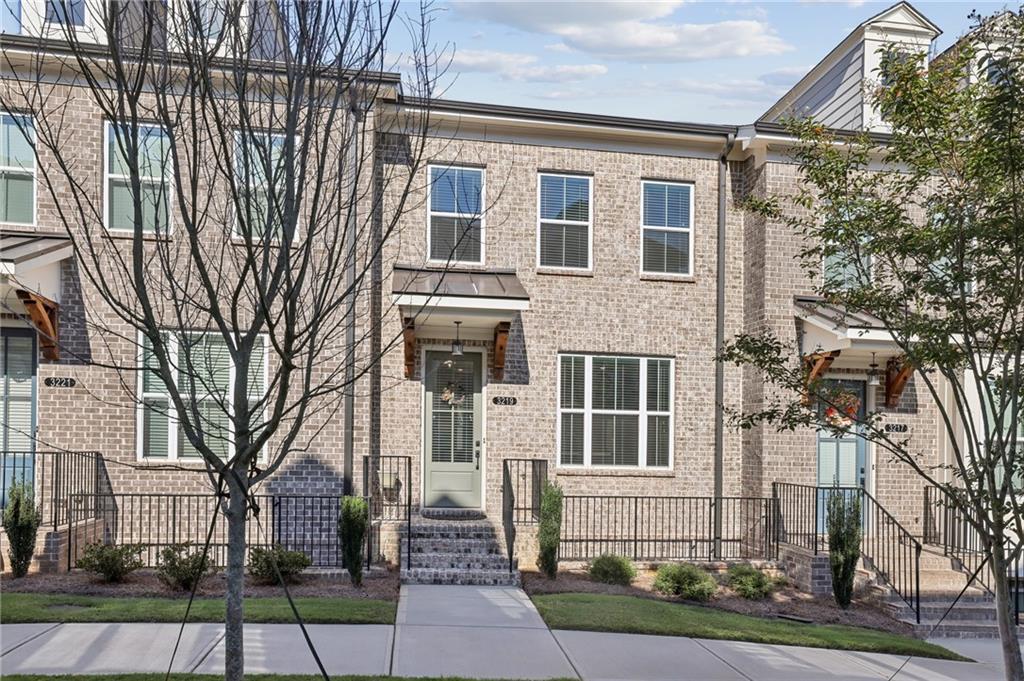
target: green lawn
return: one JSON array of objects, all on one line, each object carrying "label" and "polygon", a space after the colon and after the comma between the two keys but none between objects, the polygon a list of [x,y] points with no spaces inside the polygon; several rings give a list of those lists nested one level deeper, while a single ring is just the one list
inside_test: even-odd
[{"label": "green lawn", "polygon": [[[166,598],[104,597],[45,594],[6,593],[0,596],[0,623],[57,622],[181,622],[188,600]],[[298,610],[306,623],[393,624],[397,603],[381,600],[331,597],[317,598],[294,598]],[[255,623],[294,622],[294,616],[286,599],[282,597],[269,598],[246,598],[245,603],[245,621]],[[189,614],[189,622],[222,622],[224,615],[224,599],[195,599]]]},{"label": "green lawn", "polygon": [[967,660],[944,648],[920,640],[871,629],[838,625],[805,624],[783,620],[752,617],[710,608],[629,596],[576,593],[533,595],[533,602],[551,629],[565,629],[695,637],[696,638],[746,641],[762,643],[909,655],[954,660]]}]

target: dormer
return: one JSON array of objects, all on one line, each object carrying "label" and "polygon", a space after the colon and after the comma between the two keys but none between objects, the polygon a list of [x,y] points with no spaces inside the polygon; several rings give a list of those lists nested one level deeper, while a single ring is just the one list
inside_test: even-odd
[{"label": "dormer", "polygon": [[927,67],[928,55],[932,42],[942,31],[907,2],[899,2],[860,24],[835,48],[761,117],[761,121],[778,122],[786,118],[811,116],[830,127],[844,130],[885,132],[888,127],[871,102],[870,89],[879,86],[878,73],[882,52],[888,45],[896,45],[898,50],[922,59],[922,67]]}]

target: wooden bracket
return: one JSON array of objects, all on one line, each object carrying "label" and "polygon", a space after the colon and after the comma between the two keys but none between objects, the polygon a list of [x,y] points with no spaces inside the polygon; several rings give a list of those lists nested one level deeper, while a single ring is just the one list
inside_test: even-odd
[{"label": "wooden bracket", "polygon": [[886,365],[885,402],[887,408],[897,408],[901,395],[906,385],[913,373],[913,366],[902,357],[894,357],[889,359]]},{"label": "wooden bracket", "polygon": [[403,321],[404,359],[404,376],[408,379],[412,378],[414,374],[415,362],[415,330],[414,319],[406,317]]},{"label": "wooden bracket", "polygon": [[494,343],[493,375],[495,380],[503,380],[505,365],[505,359],[511,322],[500,322],[495,326]]},{"label": "wooden bracket", "polygon": [[839,355],[840,351],[837,350],[823,353],[817,353],[804,357],[806,368],[805,386],[804,391],[803,401],[805,405],[810,404],[811,398],[810,387],[816,381],[822,378],[832,364]]},{"label": "wooden bracket", "polygon": [[59,359],[58,335],[59,331],[59,304],[45,297],[27,290],[20,289],[15,292],[24,305],[31,321],[37,330],[41,352],[44,358],[55,361]]}]

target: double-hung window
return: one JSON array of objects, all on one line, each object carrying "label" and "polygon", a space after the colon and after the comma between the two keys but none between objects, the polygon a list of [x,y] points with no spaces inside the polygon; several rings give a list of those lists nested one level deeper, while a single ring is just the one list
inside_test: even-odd
[{"label": "double-hung window", "polygon": [[239,131],[236,135],[236,149],[235,170],[239,179],[240,201],[235,223],[235,235],[251,234],[255,237],[268,234],[272,239],[280,238],[282,231],[283,213],[286,185],[286,173],[284,156],[286,139],[285,135],[276,133],[246,134]]},{"label": "double-hung window", "polygon": [[430,166],[428,233],[429,256],[430,260],[445,262],[482,263],[484,258],[483,223],[482,215],[484,170],[474,168]]},{"label": "double-hung window", "polygon": [[539,188],[538,205],[539,210],[538,259],[541,268],[591,269],[592,214],[591,207],[591,177],[542,173],[539,177]]},{"label": "double-hung window", "polygon": [[45,19],[46,23],[63,24],[70,26],[81,27],[85,26],[86,7],[86,0],[45,0],[46,7],[45,12]]},{"label": "double-hung window", "polygon": [[161,127],[153,125],[141,125],[137,126],[136,169],[139,175],[140,187],[139,197],[135,197],[131,184],[131,165],[126,158],[133,144],[131,130],[123,126],[118,134],[112,123],[108,123],[106,129],[107,144],[106,163],[106,224],[108,229],[120,231],[134,231],[136,198],[141,209],[141,230],[146,233],[167,233],[169,226],[169,141],[166,133]]},{"label": "double-hung window", "polygon": [[672,454],[672,437],[673,361],[669,359],[620,356],[599,356],[559,354],[558,428],[559,464],[565,466],[625,467],[670,468]]},{"label": "double-hung window", "polygon": [[642,272],[647,273],[685,275],[692,275],[693,228],[692,223],[693,188],[690,184],[655,181],[642,181],[642,241],[643,245],[642,262]]},{"label": "double-hung window", "polygon": [[30,225],[35,223],[36,163],[32,143],[34,127],[31,117],[0,113],[0,222],[5,223]]},{"label": "double-hung window", "polygon": [[[207,446],[222,457],[230,457],[233,437],[230,419],[234,412],[233,391],[236,370],[224,339],[220,334],[186,332],[177,334],[166,333],[164,339],[169,345],[169,357],[176,387],[189,407],[189,421],[200,430]],[[175,413],[166,387],[155,370],[157,366],[148,339],[144,339],[142,348],[141,397],[138,416],[139,457],[146,459],[196,459],[201,456],[188,438]],[[248,393],[254,426],[262,417],[258,409],[266,389],[266,347],[264,337],[256,339],[249,363]]]}]

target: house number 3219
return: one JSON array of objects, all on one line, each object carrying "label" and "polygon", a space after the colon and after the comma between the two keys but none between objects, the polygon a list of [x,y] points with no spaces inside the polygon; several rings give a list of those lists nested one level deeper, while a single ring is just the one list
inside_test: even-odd
[{"label": "house number 3219", "polygon": [[495,396],[492,400],[492,404],[500,406],[513,406],[517,404],[517,398],[512,396]]}]

